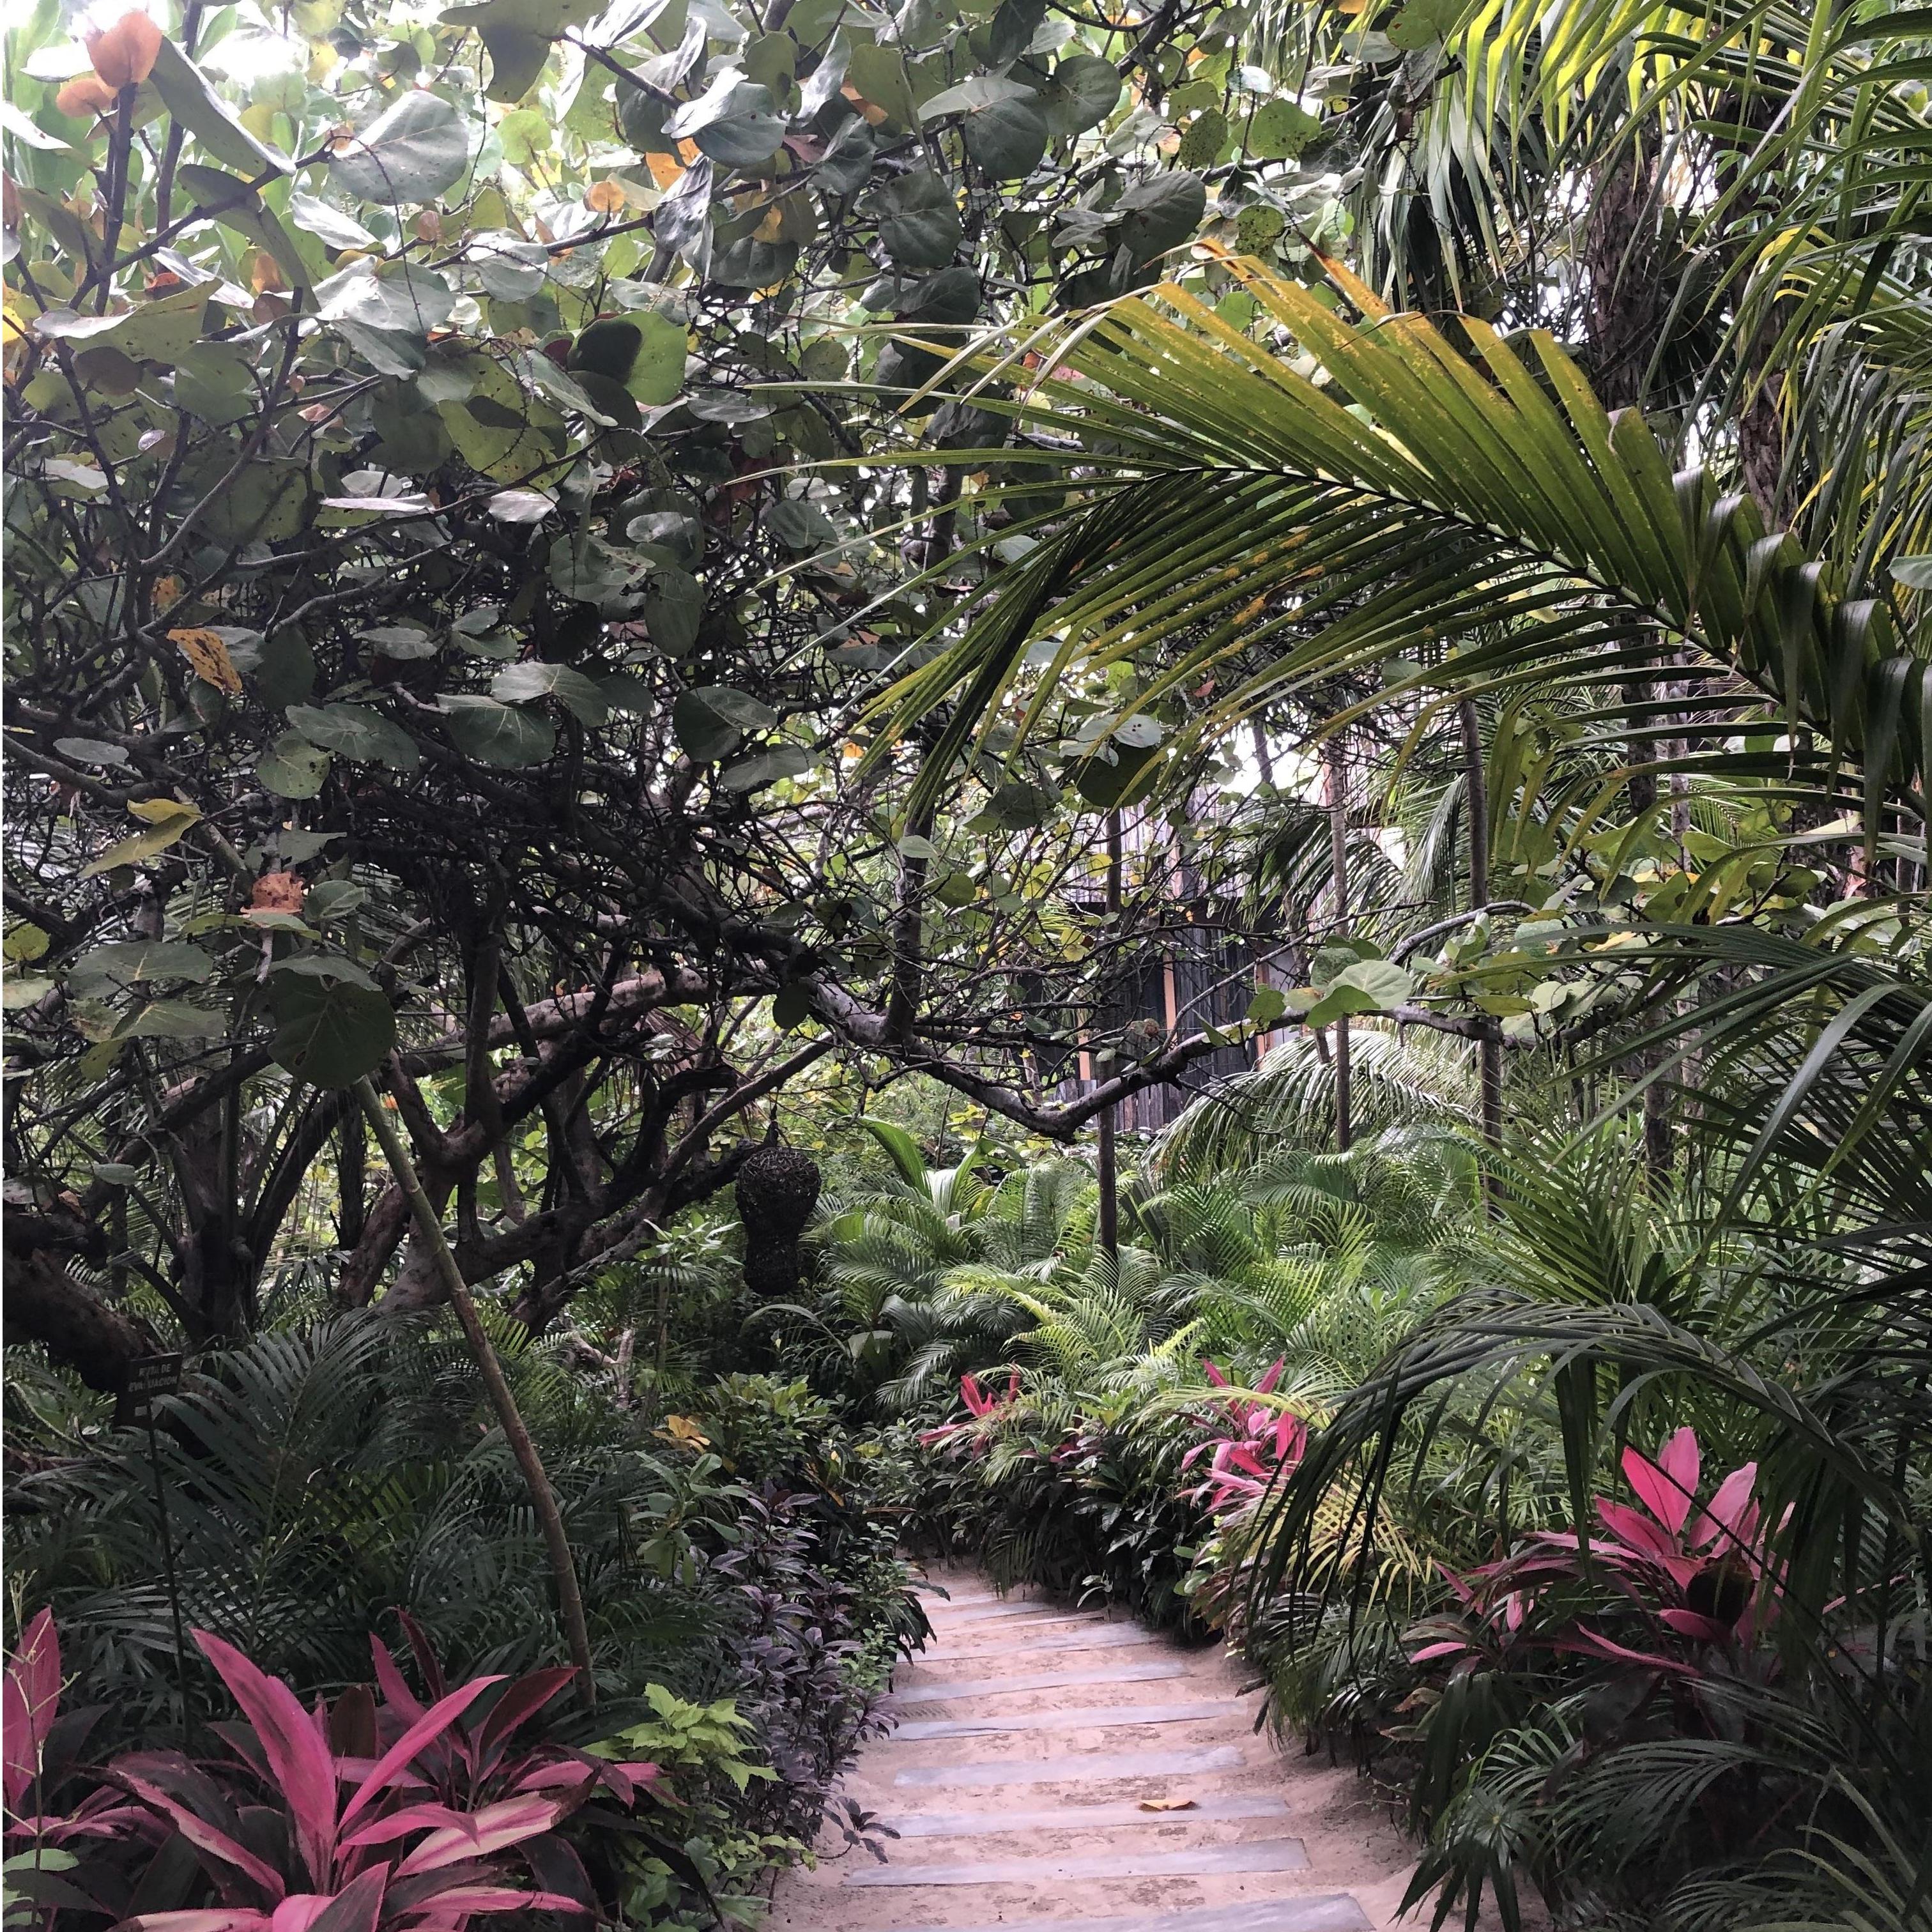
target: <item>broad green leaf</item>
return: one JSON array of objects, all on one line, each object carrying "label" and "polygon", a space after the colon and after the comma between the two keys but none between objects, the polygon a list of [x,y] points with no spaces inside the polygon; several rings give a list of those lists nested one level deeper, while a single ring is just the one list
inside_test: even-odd
[{"label": "broad green leaf", "polygon": [[93,947],[78,958],[69,970],[75,981],[104,981],[120,986],[133,986],[153,981],[184,981],[196,984],[212,978],[216,970],[216,961],[204,950],[186,942],[154,940],[115,941]]},{"label": "broad green leaf", "polygon": [[952,189],[945,180],[929,169],[918,168],[896,179],[878,191],[880,241],[896,262],[908,268],[938,268],[950,263],[962,235],[962,224]]},{"label": "broad green leaf", "polygon": [[331,179],[336,189],[360,200],[390,207],[414,205],[434,200],[463,176],[470,165],[471,134],[469,124],[451,102],[422,89],[410,89],[331,158]]},{"label": "broad green leaf", "polygon": [[530,660],[506,666],[492,681],[490,696],[506,704],[524,704],[545,696],[556,698],[586,725],[594,728],[608,722],[608,704],[595,682],[583,672],[569,665],[537,660]]},{"label": "broad green leaf", "polygon": [[1001,180],[1019,179],[1031,173],[1044,155],[1049,137],[1048,118],[1042,106],[1033,98],[1002,100],[969,116],[964,125],[965,143],[972,160],[990,176]]},{"label": "broad green leaf", "polygon": [[1204,214],[1206,193],[1204,179],[1190,171],[1175,170],[1153,174],[1123,194],[1115,207],[1121,216],[1120,241],[1136,261],[1146,261],[1191,238]]},{"label": "broad green leaf", "polygon": [[121,841],[81,869],[80,877],[85,880],[122,866],[134,865],[170,848],[200,821],[202,815],[196,807],[170,799],[148,801],[130,808],[131,813],[147,820],[147,829]]},{"label": "broad green leaf", "polygon": [[556,728],[541,712],[502,703],[492,698],[465,694],[450,694],[440,700],[450,737],[460,751],[484,764],[506,768],[524,768],[542,763],[554,752],[556,740]]},{"label": "broad green leaf", "polygon": [[1054,134],[1061,137],[1073,136],[1097,125],[1111,113],[1119,100],[1123,82],[1113,63],[1097,55],[1073,54],[1058,62],[1053,70],[1051,85],[1039,97]]},{"label": "broad green leaf", "polygon": [[160,43],[149,80],[170,114],[196,136],[202,147],[217,160],[252,176],[289,173],[293,165],[288,156],[256,138],[215,91],[202,70],[172,40],[164,37]]},{"label": "broad green leaf", "polygon": [[304,800],[318,796],[323,787],[332,760],[330,752],[309,742],[299,732],[291,730],[281,734],[259,760],[256,770],[256,782],[272,794],[289,800]]},{"label": "broad green leaf", "polygon": [[298,1078],[330,1089],[346,1087],[379,1066],[397,1041],[395,1016],[385,994],[344,978],[326,980],[305,975],[276,974],[268,982],[268,1003],[278,1025],[268,1046],[274,1062]]},{"label": "broad green leaf", "polygon": [[746,730],[769,729],[778,722],[777,714],[758,699],[728,687],[713,686],[693,687],[680,693],[673,704],[672,728],[680,745],[698,763],[716,763],[729,757],[741,742]]},{"label": "broad green leaf", "polygon": [[286,710],[290,723],[306,740],[358,763],[380,762],[402,773],[414,771],[420,763],[421,752],[409,735],[383,714],[363,706],[347,703],[332,703],[322,707],[294,704]]}]

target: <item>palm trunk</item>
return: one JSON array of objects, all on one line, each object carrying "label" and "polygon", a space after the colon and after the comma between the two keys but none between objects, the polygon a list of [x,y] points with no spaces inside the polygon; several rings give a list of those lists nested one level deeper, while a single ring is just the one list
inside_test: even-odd
[{"label": "palm trunk", "polygon": [[[1347,778],[1344,748],[1339,735],[1329,738],[1324,747],[1328,784],[1330,847],[1333,932],[1336,938],[1344,936],[1349,914],[1347,873]],[[1333,1066],[1336,1144],[1339,1150],[1347,1152],[1352,1142],[1352,1094],[1349,1022],[1346,1015],[1335,1022]]]},{"label": "palm trunk", "polygon": [[[1097,1247],[1118,1267],[1118,1184],[1115,1108],[1109,1106],[1098,1117],[1097,1171],[1098,1187],[1096,1236]],[[1118,934],[1111,929],[1118,921],[1122,904],[1122,837],[1120,813],[1117,808],[1106,814],[1107,866],[1106,900],[1110,923],[1110,943],[1118,944]]]},{"label": "palm trunk", "polygon": [[[1491,896],[1489,875],[1490,840],[1486,772],[1479,720],[1474,701],[1465,698],[1458,706],[1465,764],[1466,816],[1469,848],[1469,882],[1472,911],[1478,913],[1489,904]],[[1482,1132],[1485,1142],[1493,1150],[1501,1148],[1502,1120],[1500,1044],[1486,1032],[1478,1043]],[[1493,1209],[1497,1182],[1494,1172],[1485,1170],[1484,1195]]]}]

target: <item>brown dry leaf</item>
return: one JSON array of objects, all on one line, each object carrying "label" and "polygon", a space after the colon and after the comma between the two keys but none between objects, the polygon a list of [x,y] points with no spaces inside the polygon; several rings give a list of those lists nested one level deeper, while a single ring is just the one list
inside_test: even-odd
[{"label": "brown dry leaf", "polygon": [[1192,1798],[1166,1796],[1142,1800],[1138,1808],[1147,1812],[1168,1812],[1184,1810],[1196,1808],[1197,1802]]},{"label": "brown dry leaf", "polygon": [[104,114],[115,107],[116,92],[97,75],[88,73],[71,80],[62,86],[56,95],[56,108],[61,114],[77,118]]},{"label": "brown dry leaf", "polygon": [[146,80],[153,68],[163,36],[159,26],[145,12],[130,10],[105,31],[88,31],[84,37],[96,74],[106,86],[114,91]]},{"label": "brown dry leaf", "polygon": [[166,634],[183,652],[196,676],[229,695],[241,696],[244,687],[224,642],[217,633],[204,627],[170,629]]},{"label": "brown dry leaf", "polygon": [[614,178],[608,178],[590,187],[584,196],[584,206],[593,212],[605,214],[616,214],[626,206],[626,198],[622,185]]},{"label": "brown dry leaf", "polygon": [[285,871],[266,873],[256,880],[251,894],[250,910],[262,912],[300,914],[305,899],[305,886],[299,875]]},{"label": "brown dry leaf", "polygon": [[868,100],[853,86],[848,83],[841,90],[842,96],[859,110],[870,125],[880,125],[889,118],[885,108]]},{"label": "brown dry leaf", "polygon": [[667,190],[674,185],[684,172],[684,164],[676,157],[660,153],[651,153],[645,158],[652,181],[659,189]]}]

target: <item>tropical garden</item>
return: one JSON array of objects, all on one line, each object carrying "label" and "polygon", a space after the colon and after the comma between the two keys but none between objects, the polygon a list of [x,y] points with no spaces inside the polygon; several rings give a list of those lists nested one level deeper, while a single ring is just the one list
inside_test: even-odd
[{"label": "tropical garden", "polygon": [[614,0],[11,2],[4,16],[5,1923],[85,1932],[466,1932],[472,1925],[754,1926],[784,1866],[874,1852],[878,1822],[835,1791],[926,1626],[914,1581],[940,1557],[1233,1649],[1283,1745],[1345,1760],[1414,1836],[1418,1922],[1655,1932],[1932,1927],[1932,928],[1925,834],[1932,714],[1932,14],[1876,0]]}]

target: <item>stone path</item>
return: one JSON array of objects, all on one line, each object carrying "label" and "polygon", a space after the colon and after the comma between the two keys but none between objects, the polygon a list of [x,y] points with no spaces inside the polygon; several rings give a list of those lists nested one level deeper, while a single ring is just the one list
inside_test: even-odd
[{"label": "stone path", "polygon": [[981,1576],[936,1572],[926,1598],[935,1639],[894,1681],[895,1732],[866,1748],[843,1792],[898,1832],[882,1864],[861,1850],[780,1880],[772,1932],[1391,1932],[1413,1856],[1351,1769],[1280,1752],[1252,1724],[1258,1701],[1217,1650],[1185,1652],[1132,1624],[1016,1595],[1000,1600]]}]

